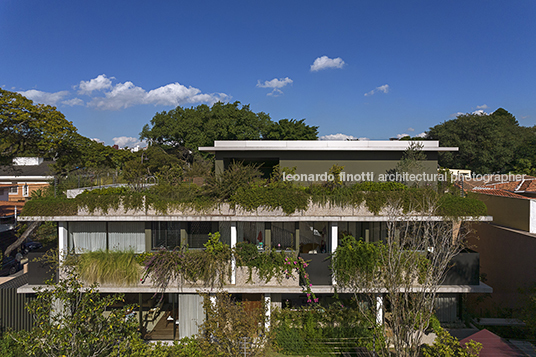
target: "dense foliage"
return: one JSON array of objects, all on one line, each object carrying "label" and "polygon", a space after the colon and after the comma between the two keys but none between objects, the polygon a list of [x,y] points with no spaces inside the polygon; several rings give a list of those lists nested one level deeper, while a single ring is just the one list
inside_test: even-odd
[{"label": "dense foliage", "polygon": [[365,347],[370,351],[374,351],[374,343],[377,347],[376,351],[382,350],[380,345],[384,343],[379,331],[375,331],[374,326],[369,324],[357,307],[357,302],[353,299],[342,300],[329,298],[321,305],[312,305],[296,309],[287,306],[276,310],[272,313],[273,327],[272,335],[275,348],[288,355],[303,355],[307,354],[320,355],[340,354],[342,352],[354,352],[356,347]]},{"label": "dense foliage", "polygon": [[78,357],[82,356],[93,357],[107,356],[114,351],[120,351],[127,348],[133,340],[137,339],[136,323],[135,319],[124,318],[132,308],[128,306],[116,309],[110,308],[114,305],[121,302],[123,298],[120,294],[101,296],[97,290],[97,286],[83,287],[76,274],[71,270],[65,278],[52,286],[36,290],[36,298],[27,307],[29,312],[34,316],[35,322],[34,327],[31,332],[11,335],[22,347],[26,356],[52,356]]},{"label": "dense foliage", "polygon": [[0,130],[2,134],[0,140],[0,158],[5,163],[10,163],[12,157],[25,154],[38,155],[49,158],[54,158],[66,154],[59,150],[60,146],[68,142],[77,134],[76,129],[71,122],[65,119],[64,115],[51,106],[40,104],[35,104],[30,100],[17,93],[4,90],[0,88]]},{"label": "dense foliage", "polygon": [[268,114],[262,112],[256,113],[250,110],[249,105],[240,106],[240,102],[224,103],[218,102],[211,107],[204,105],[200,105],[194,108],[186,108],[178,107],[167,112],[157,113],[151,121],[151,125],[144,125],[140,137],[154,144],[164,145],[168,147],[183,147],[192,151],[197,151],[199,147],[213,145],[215,140],[258,140],[262,139],[277,140],[317,140],[317,126],[307,126],[303,120],[283,119],[278,122],[272,122]]},{"label": "dense foliage", "polygon": [[[226,185],[220,183],[208,184],[202,187],[186,182],[175,185],[160,184],[140,191],[126,187],[118,188],[98,189],[87,191],[73,199],[57,198],[47,196],[33,199],[26,203],[22,214],[29,216],[47,216],[76,215],[79,209],[85,209],[92,213],[100,209],[105,215],[110,210],[147,210],[152,208],[163,214],[176,209],[191,209],[202,211],[215,208],[222,203],[230,203],[232,207],[253,211],[260,208],[265,208],[274,210],[281,209],[286,215],[307,209],[311,203],[341,207],[358,207],[363,203],[373,214],[378,214],[392,202],[400,202],[403,212],[418,211],[426,211],[430,202],[439,198],[438,214],[455,217],[464,216],[478,216],[485,215],[487,210],[483,202],[470,197],[461,197],[447,193],[443,194],[428,188],[408,188],[402,184],[394,182],[376,183],[372,182],[358,183],[352,186],[344,186],[329,188],[322,185],[312,185],[308,187],[300,187],[287,183],[258,180],[253,183],[249,180]],[[228,189],[232,185],[235,191]]]},{"label": "dense foliage", "polygon": [[519,171],[526,169],[531,169],[536,158],[536,128],[520,126],[515,117],[504,109],[500,108],[490,114],[463,114],[455,118],[430,128],[427,139],[439,140],[442,146],[459,147],[459,152],[443,152],[439,154],[439,164],[443,167],[459,169],[470,169],[477,174],[506,173],[512,170]]}]

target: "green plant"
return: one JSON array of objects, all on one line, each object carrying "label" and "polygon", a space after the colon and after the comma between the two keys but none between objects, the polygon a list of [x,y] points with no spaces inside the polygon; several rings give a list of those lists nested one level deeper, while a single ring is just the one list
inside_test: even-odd
[{"label": "green plant", "polygon": [[81,278],[86,282],[93,283],[123,285],[134,285],[139,283],[141,268],[133,251],[106,251],[100,250],[91,252],[84,253],[78,256],[75,261],[75,266],[78,270]]},{"label": "green plant", "polygon": [[264,307],[257,307],[234,301],[228,293],[221,292],[212,297],[207,294],[203,294],[204,300],[203,306],[206,314],[206,318],[200,327],[199,340],[199,348],[203,353],[204,356],[242,356],[244,348],[242,344],[247,343],[248,347],[247,356],[259,356],[263,353],[266,337],[263,326],[264,315],[265,311]]},{"label": "green plant", "polygon": [[114,310],[112,306],[122,302],[122,295],[118,294],[104,296],[100,296],[96,284],[84,288],[75,272],[67,269],[66,276],[60,282],[43,289],[36,289],[36,298],[29,303],[27,307],[29,312],[34,316],[34,326],[31,332],[22,332],[13,337],[24,347],[25,356],[104,357],[115,351],[122,355],[121,351],[127,348],[132,341],[138,339],[136,330],[137,326],[135,319],[126,318],[128,312],[134,307],[126,306]]},{"label": "green plant", "polygon": [[432,346],[425,346],[422,351],[424,357],[435,357],[439,356],[450,357],[478,357],[482,348],[482,344],[472,340],[462,347],[457,339],[449,334],[446,330],[439,328],[437,332],[437,337]]}]

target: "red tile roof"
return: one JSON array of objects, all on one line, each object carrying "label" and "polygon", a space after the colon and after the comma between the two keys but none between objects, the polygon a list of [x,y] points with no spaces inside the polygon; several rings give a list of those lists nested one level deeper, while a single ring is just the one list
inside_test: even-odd
[{"label": "red tile roof", "polygon": [[523,354],[515,348],[509,345],[505,342],[500,337],[485,329],[484,329],[460,341],[460,345],[464,346],[468,342],[471,340],[478,342],[482,344],[482,349],[479,356],[482,357],[514,357],[523,356]]}]

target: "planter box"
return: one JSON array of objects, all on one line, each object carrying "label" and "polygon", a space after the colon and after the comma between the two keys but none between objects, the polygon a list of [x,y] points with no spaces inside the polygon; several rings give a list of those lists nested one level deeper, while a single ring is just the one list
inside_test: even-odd
[{"label": "planter box", "polygon": [[256,268],[253,268],[251,276],[251,281],[249,281],[249,267],[237,267],[236,272],[236,286],[276,286],[295,287],[299,286],[299,277],[297,272],[295,271],[292,272],[292,277],[287,279],[286,277],[279,277],[275,276],[267,282],[263,278],[259,277],[258,273]]}]

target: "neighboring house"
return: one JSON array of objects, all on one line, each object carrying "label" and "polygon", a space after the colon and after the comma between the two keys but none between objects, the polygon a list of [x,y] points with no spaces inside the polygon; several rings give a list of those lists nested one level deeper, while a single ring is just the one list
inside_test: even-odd
[{"label": "neighboring house", "polygon": [[29,199],[34,191],[47,187],[54,178],[51,174],[49,166],[52,162],[46,161],[42,158],[32,157],[19,157],[13,159],[13,166],[0,166],[0,185],[9,185],[8,200],[12,202],[16,201],[23,202]]},{"label": "neighboring house", "polygon": [[520,309],[523,297],[519,290],[536,284],[536,214],[536,178],[522,175],[490,175],[479,180],[475,179],[465,180],[463,184],[466,192],[476,193],[478,198],[484,202],[488,209],[488,214],[493,217],[493,222],[487,223],[473,223],[474,233],[470,236],[469,243],[480,255],[481,273],[485,282],[493,287],[493,293],[488,297],[471,303],[475,313],[492,316],[513,309]]},{"label": "neighboring house", "polygon": [[[319,297],[333,295],[335,288],[329,266],[329,254],[335,251],[344,234],[351,234],[372,243],[385,238],[387,221],[393,218],[385,213],[373,214],[363,205],[359,207],[333,207],[310,204],[308,209],[287,215],[283,211],[260,208],[253,212],[223,204],[217,208],[203,211],[187,209],[159,213],[151,208],[147,210],[133,210],[112,209],[107,212],[80,210],[73,216],[20,217],[26,221],[41,220],[59,222],[59,250],[80,253],[102,249],[133,249],[137,254],[164,248],[170,249],[186,245],[191,249],[203,248],[208,239],[208,233],[219,232],[224,243],[234,246],[239,242],[247,241],[258,245],[260,249],[272,248],[297,250],[305,260],[311,260],[309,273],[313,291]],[[363,142],[283,141],[216,141],[214,147],[202,147],[201,151],[215,153],[218,174],[234,160],[259,164],[268,173],[275,166],[295,168],[296,180],[308,184],[314,181],[320,181],[334,164],[345,166],[344,171],[353,178],[349,183],[355,183],[356,175],[371,173],[376,182],[379,176],[395,168],[410,142],[372,141]],[[159,290],[149,282],[141,282],[135,286],[101,285],[100,291],[104,293],[124,293],[126,301],[140,303],[143,321],[151,320],[145,327],[153,338],[158,338],[157,329],[163,328],[173,332],[170,338],[190,336],[197,332],[197,323],[203,319],[202,298],[197,294],[200,286],[169,286],[162,301],[155,306],[153,296]],[[298,305],[307,299],[297,279],[249,283],[247,269],[235,269],[225,290],[244,300],[268,303],[268,307],[281,306],[283,301]],[[442,313],[447,321],[458,316],[460,295],[465,293],[492,292],[490,287],[478,281],[478,259],[472,259],[470,269],[476,268],[476,277],[455,279],[440,288]],[[454,151],[458,148],[442,148],[437,141],[425,141],[423,149],[428,157],[422,164],[426,173],[432,175],[437,173],[437,155],[439,151]],[[31,265],[29,283],[18,289],[18,293],[33,293],[33,288],[42,283],[32,272]],[[159,304],[163,304],[166,315],[157,314]],[[176,335],[173,328],[175,319],[181,320]],[[433,220],[444,220],[434,216]]]}]

